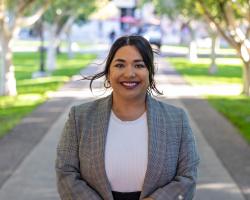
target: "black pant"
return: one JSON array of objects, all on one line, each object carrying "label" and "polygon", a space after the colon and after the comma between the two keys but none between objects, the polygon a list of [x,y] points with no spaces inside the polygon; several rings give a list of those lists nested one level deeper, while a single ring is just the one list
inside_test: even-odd
[{"label": "black pant", "polygon": [[112,191],[113,196],[114,200],[139,200],[139,199],[141,192],[127,192],[123,193],[125,192],[120,192]]}]

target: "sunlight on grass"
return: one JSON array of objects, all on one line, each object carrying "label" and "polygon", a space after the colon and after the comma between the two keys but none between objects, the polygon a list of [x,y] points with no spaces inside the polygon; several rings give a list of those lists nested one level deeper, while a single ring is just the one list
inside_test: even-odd
[{"label": "sunlight on grass", "polygon": [[48,97],[49,92],[57,90],[61,86],[70,79],[71,75],[79,74],[80,70],[93,60],[97,56],[92,54],[76,54],[73,59],[68,59],[67,54],[60,54],[57,59],[57,69],[52,73],[50,77],[44,77],[40,78],[32,79],[32,73],[39,70],[39,53],[15,53],[13,62],[15,66],[15,72],[17,83],[17,87],[18,95],[15,97],[0,96],[0,124],[3,126],[0,126],[0,138],[4,135],[14,127],[23,117],[31,112],[39,105],[45,101]]},{"label": "sunlight on grass", "polygon": [[209,96],[207,97],[210,104],[214,107],[233,123],[240,131],[245,139],[250,143],[250,98],[242,95],[238,96],[227,96],[223,97],[219,96]]},{"label": "sunlight on grass", "polygon": [[64,76],[57,76],[59,77],[53,76],[55,77],[42,77],[34,79],[28,79],[20,80],[19,82],[20,84],[18,85],[23,85],[38,84],[42,84],[56,81],[57,82],[64,82],[70,79],[68,78],[70,77]]},{"label": "sunlight on grass", "polygon": [[[179,53],[188,54],[189,50],[189,48],[188,46],[172,45],[162,45],[161,50],[164,52],[169,52],[173,53],[175,52]],[[233,56],[236,55],[236,51],[234,49],[228,48],[218,48],[217,50],[216,48],[216,53],[219,54],[226,56],[231,55]],[[211,52],[211,48],[206,48],[198,47],[197,50],[198,54],[210,54]]]},{"label": "sunlight on grass", "polygon": [[6,134],[9,131],[17,124],[18,124],[21,119],[28,114],[35,108],[39,105],[46,100],[46,96],[38,94],[27,94],[23,95],[19,95],[15,97],[0,97],[0,123],[5,125],[0,126],[0,138]]},{"label": "sunlight on grass", "polygon": [[45,97],[43,95],[39,94],[23,94],[15,97],[9,96],[4,96],[0,97],[0,107],[1,109],[6,108],[4,109],[14,106],[23,106],[28,105],[26,106],[33,105],[34,105],[34,102],[40,102],[40,101],[45,99]]},{"label": "sunlight on grass", "polygon": [[182,74],[189,83],[196,85],[219,84],[238,84],[236,85],[242,84],[242,65],[239,59],[230,58],[230,59],[226,58],[220,59],[217,60],[218,70],[219,71],[215,74],[209,74],[208,70],[210,63],[210,59],[202,58],[193,63],[188,60],[189,59],[183,58],[169,58],[168,60],[175,68],[178,72]]},{"label": "sunlight on grass", "polygon": [[[13,46],[23,47],[24,46],[29,46],[34,47],[38,49],[41,45],[41,42],[40,41],[24,40],[15,39],[13,42]],[[77,45],[82,48],[91,47],[93,44],[92,43],[80,42],[76,42]],[[62,41],[60,45],[61,48],[67,48],[68,46],[68,42]],[[48,42],[46,41],[44,41],[44,45],[47,46],[48,46]]]},{"label": "sunlight on grass", "polygon": [[[216,64],[221,65],[233,65],[231,64],[238,65],[242,65],[242,63],[241,59],[237,58],[217,58],[216,60]],[[199,58],[194,62],[192,63],[197,64],[205,64],[210,65],[211,61],[211,59],[209,58]],[[185,61],[190,62],[190,61],[184,58]],[[173,60],[175,60],[174,57]]]},{"label": "sunlight on grass", "polygon": [[[212,75],[208,73],[208,69],[210,64],[210,59],[198,59],[197,62],[193,63],[188,60],[184,58],[171,58],[167,60],[175,67],[175,68],[179,73],[183,75],[186,80],[193,85],[198,87],[202,85],[218,86],[223,85],[231,86],[227,88],[232,88],[232,86],[237,86],[242,85],[242,63],[240,59],[234,58],[221,58],[216,60],[218,67],[218,71],[216,74]],[[221,91],[221,95],[217,95],[207,94],[204,96],[209,102],[213,107],[221,113],[239,129],[243,137],[250,143],[250,97],[239,95],[230,96],[228,95],[223,95],[223,91]]]}]

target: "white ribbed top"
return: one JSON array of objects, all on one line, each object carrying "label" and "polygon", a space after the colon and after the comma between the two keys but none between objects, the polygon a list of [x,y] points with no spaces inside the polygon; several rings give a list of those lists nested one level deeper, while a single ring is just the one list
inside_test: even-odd
[{"label": "white ribbed top", "polygon": [[107,176],[111,185],[113,191],[124,192],[128,192],[141,191],[143,184],[147,167],[148,157],[148,130],[147,123],[146,112],[141,116],[137,119],[133,121],[122,121],[112,112],[111,112],[105,150],[105,167]]}]

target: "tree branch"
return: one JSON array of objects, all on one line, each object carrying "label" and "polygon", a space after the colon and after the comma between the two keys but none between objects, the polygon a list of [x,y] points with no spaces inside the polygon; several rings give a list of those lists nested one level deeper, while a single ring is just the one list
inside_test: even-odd
[{"label": "tree branch", "polygon": [[65,33],[68,28],[69,30],[69,28],[74,22],[76,18],[77,17],[73,15],[69,17],[63,25],[62,23],[62,27],[61,25],[57,31],[57,35],[60,36],[64,31]]},{"label": "tree branch", "polygon": [[204,13],[210,21],[214,24],[221,35],[227,40],[229,44],[237,49],[240,49],[240,44],[235,41],[232,37],[227,35],[225,31],[223,30],[221,26],[210,13],[207,9],[205,5],[204,4],[203,0],[198,0],[198,1],[200,5],[203,10]]},{"label": "tree branch", "polygon": [[226,20],[229,27],[229,28],[234,30],[236,29],[236,25],[234,16],[232,8],[232,4],[228,2],[225,4],[224,10],[225,20]]},{"label": "tree branch", "polygon": [[6,18],[4,17],[6,17],[5,12],[6,6],[5,2],[1,0],[0,3],[0,34],[2,34],[10,36],[11,32],[8,28],[8,26],[6,22]]},{"label": "tree branch", "polygon": [[248,39],[250,36],[250,0],[249,0],[247,6],[248,4],[247,14],[246,12],[247,17],[246,18],[247,23],[246,36]]},{"label": "tree branch", "polygon": [[17,6],[17,10],[16,13],[20,16],[22,16],[24,14],[25,10],[28,10],[30,6],[34,3],[35,3],[35,0],[28,0],[26,1],[21,1],[18,7]]},{"label": "tree branch", "polygon": [[29,26],[33,24],[41,17],[48,7],[51,0],[47,0],[40,9],[36,11],[36,13],[31,16],[27,17],[21,17],[17,18],[16,23],[15,25],[20,26]]},{"label": "tree branch", "polygon": [[223,1],[224,2],[220,1],[219,2],[218,1],[219,5],[220,12],[222,16],[225,20],[226,25],[229,26],[229,21],[225,12],[225,3],[227,2]]},{"label": "tree branch", "polygon": [[[247,35],[243,33],[243,32],[239,25],[237,27],[235,20],[235,16],[233,12],[234,12],[232,6],[232,2],[227,2],[225,8],[227,12],[225,14],[227,17],[228,22],[229,26],[230,35],[234,38],[234,41],[239,44],[241,49],[243,44],[245,46],[246,46],[245,43],[246,43]],[[248,50],[249,52],[249,49]]]},{"label": "tree branch", "polygon": [[5,11],[5,6],[3,1],[0,1],[0,27],[2,28],[5,20],[4,9]]}]

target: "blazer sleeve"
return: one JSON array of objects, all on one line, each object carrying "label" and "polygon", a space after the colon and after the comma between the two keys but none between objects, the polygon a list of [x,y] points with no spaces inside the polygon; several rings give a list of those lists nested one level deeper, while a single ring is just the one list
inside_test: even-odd
[{"label": "blazer sleeve", "polygon": [[199,162],[199,158],[198,153],[196,148],[195,139],[191,129],[188,121],[187,116],[183,110],[182,113],[182,120],[181,137],[181,141],[178,159],[178,163],[176,175],[172,181],[166,185],[158,189],[149,196],[155,200],[192,200],[195,192],[197,175],[197,169]]},{"label": "blazer sleeve", "polygon": [[56,168],[57,182],[57,186],[59,194],[62,200],[101,200],[102,198],[98,195],[96,191],[89,186],[82,178],[80,172],[78,153],[78,136],[79,138],[78,128],[76,125],[75,113],[75,109],[73,106],[70,112],[68,119],[65,124],[62,135],[57,148]]}]

